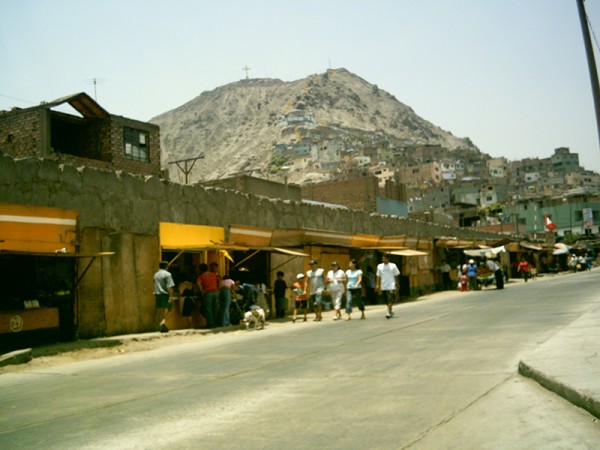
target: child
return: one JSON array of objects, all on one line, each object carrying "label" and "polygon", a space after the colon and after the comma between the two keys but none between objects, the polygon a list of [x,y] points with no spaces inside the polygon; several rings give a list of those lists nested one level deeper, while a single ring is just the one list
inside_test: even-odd
[{"label": "child", "polygon": [[297,310],[302,308],[304,316],[303,322],[307,322],[307,296],[304,292],[305,288],[305,274],[301,273],[297,275],[297,281],[293,285],[292,290],[295,296],[295,302],[293,314],[293,322],[295,323],[297,316]]},{"label": "child", "polygon": [[460,277],[460,290],[461,292],[465,292],[467,291],[467,287],[468,279],[466,272],[466,269],[464,269]]},{"label": "child", "polygon": [[284,279],[284,272],[278,271],[276,274],[277,278],[274,283],[274,293],[276,305],[276,318],[284,318],[288,306],[286,297],[285,296],[288,287]]}]

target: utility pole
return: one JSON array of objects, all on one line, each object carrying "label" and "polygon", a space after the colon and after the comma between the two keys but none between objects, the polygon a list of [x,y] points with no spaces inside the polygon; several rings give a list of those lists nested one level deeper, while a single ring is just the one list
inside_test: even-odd
[{"label": "utility pole", "polygon": [[577,2],[586,52],[594,102],[598,137],[600,143],[600,90],[596,64],[595,61],[591,39],[588,23],[587,16],[584,5],[584,0],[577,0]]},{"label": "utility pole", "polygon": [[[202,154],[197,157],[170,162],[167,164],[176,164],[180,171],[182,171],[184,175],[185,184],[188,185],[188,176],[191,172],[195,164],[198,159],[203,159],[205,154]],[[180,163],[184,163],[183,167]]]}]

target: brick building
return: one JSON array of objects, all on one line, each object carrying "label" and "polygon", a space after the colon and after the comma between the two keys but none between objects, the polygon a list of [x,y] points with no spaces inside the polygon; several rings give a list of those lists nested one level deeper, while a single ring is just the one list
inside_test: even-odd
[{"label": "brick building", "polygon": [[[0,151],[15,158],[38,157],[76,165],[82,165],[111,170],[123,170],[127,172],[159,176],[161,171],[160,152],[160,131],[156,125],[110,114],[84,92],[33,107],[0,112]],[[68,104],[74,111],[74,115],[53,109]]]},{"label": "brick building", "polygon": [[343,205],[351,209],[370,212],[377,212],[377,198],[379,195],[378,178],[374,176],[368,176],[369,177],[352,178],[345,180],[339,180],[314,184],[302,185],[301,190],[303,199],[334,204]]}]

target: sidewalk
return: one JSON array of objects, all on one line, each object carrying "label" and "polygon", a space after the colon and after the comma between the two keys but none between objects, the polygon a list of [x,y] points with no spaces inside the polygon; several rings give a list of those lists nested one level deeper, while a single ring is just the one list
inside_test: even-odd
[{"label": "sidewalk", "polygon": [[575,405],[584,409],[596,417],[600,419],[600,308],[584,315],[544,343],[533,352],[521,360],[519,364],[519,373],[534,380],[543,386],[559,395]]}]

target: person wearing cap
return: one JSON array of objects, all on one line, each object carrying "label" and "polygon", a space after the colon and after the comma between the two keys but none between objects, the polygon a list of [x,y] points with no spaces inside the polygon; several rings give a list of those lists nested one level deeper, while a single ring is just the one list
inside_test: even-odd
[{"label": "person wearing cap", "polygon": [[295,323],[297,318],[297,313],[298,309],[302,309],[304,316],[303,322],[307,322],[307,296],[305,290],[305,276],[303,273],[299,273],[296,278],[296,280],[293,284],[292,289],[294,296],[295,301],[292,321]]},{"label": "person wearing cap", "polygon": [[478,267],[474,260],[470,258],[467,265],[467,269],[468,289],[471,291],[477,290],[477,277]]},{"label": "person wearing cap", "polygon": [[310,270],[307,271],[306,276],[305,294],[309,295],[309,300],[315,309],[315,321],[322,321],[322,309],[323,295],[325,287],[325,276],[324,269],[318,267],[318,261],[312,260],[310,263]]},{"label": "person wearing cap", "polygon": [[331,270],[328,271],[326,280],[327,282],[327,288],[331,296],[335,314],[333,320],[339,320],[342,318],[341,313],[342,298],[344,294],[345,290],[346,276],[344,272],[336,261],[331,262]]},{"label": "person wearing cap", "polygon": [[160,261],[159,266],[159,270],[153,275],[154,291],[156,302],[156,306],[161,319],[159,325],[160,332],[169,332],[166,322],[173,305],[173,289],[175,286],[171,273],[167,270],[168,266],[168,261]]},{"label": "person wearing cap", "polygon": [[386,315],[388,319],[394,316],[393,305],[396,301],[399,288],[399,278],[400,272],[396,264],[390,261],[390,256],[386,254],[382,256],[382,262],[377,266],[376,275],[376,291],[384,297],[386,302],[388,311]]}]

